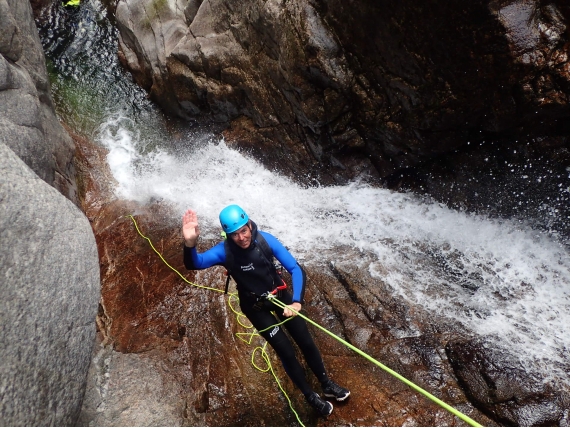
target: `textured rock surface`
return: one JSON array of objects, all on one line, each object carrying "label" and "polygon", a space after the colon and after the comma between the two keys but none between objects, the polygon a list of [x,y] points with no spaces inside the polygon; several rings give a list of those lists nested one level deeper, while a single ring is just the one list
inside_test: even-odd
[{"label": "textured rock surface", "polygon": [[[89,373],[89,387],[86,392],[81,416],[77,423],[78,426],[184,426],[185,395],[174,377],[169,375],[168,370],[164,368],[164,362],[143,354],[126,354],[113,351],[111,347],[103,345],[96,347]],[[199,421],[195,421],[194,425],[199,425]]]},{"label": "textured rock surface", "polygon": [[6,426],[62,426],[75,424],[81,407],[95,334],[95,319],[100,292],[98,256],[90,223],[78,208],[56,190],[43,181],[4,144],[0,143],[0,239],[2,243],[0,254],[0,316],[2,327],[0,331],[0,424]]},{"label": "textured rock surface", "polygon": [[45,61],[29,1],[0,0],[0,235],[2,246],[0,253],[0,315],[2,327],[0,331],[0,424],[8,426],[58,426],[75,424],[82,403],[95,333],[94,323],[100,292],[98,256],[92,231],[86,218],[72,202],[77,202],[73,161],[74,145],[56,116],[51,96]]},{"label": "textured rock surface", "polygon": [[570,394],[566,391],[560,391],[556,386],[544,383],[544,376],[536,373],[530,373],[512,356],[498,350],[488,349],[484,340],[470,340],[466,341],[451,341],[445,348],[456,373],[461,382],[467,387],[467,393],[479,407],[485,409],[487,414],[492,415],[495,420],[508,425],[515,421],[521,426],[567,426],[570,421],[568,410],[570,406]]},{"label": "textured rock surface", "polygon": [[55,187],[72,201],[76,201],[76,187],[73,163],[74,146],[71,139],[60,124],[55,112],[50,90],[45,60],[29,1],[11,0],[0,0],[0,141],[9,147],[41,178]]},{"label": "textured rock surface", "polygon": [[570,8],[565,1],[522,0],[432,1],[369,1],[350,3],[339,1],[278,0],[245,2],[185,0],[120,0],[116,11],[123,62],[139,82],[164,109],[184,117],[206,112],[221,121],[234,120],[226,136],[261,155],[267,145],[273,148],[278,158],[271,161],[284,170],[308,175],[322,168],[324,180],[339,180],[373,170],[382,177],[462,147],[469,142],[503,135],[548,137],[568,131],[570,82],[569,37]]}]

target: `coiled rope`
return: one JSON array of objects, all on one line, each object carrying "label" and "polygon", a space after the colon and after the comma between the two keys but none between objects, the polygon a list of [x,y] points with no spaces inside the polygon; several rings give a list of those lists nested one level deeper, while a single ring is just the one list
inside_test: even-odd
[{"label": "coiled rope", "polygon": [[[482,425],[412,382],[338,336],[299,312],[289,307],[294,313],[324,332],[355,352],[412,388],[473,427],[482,427]],[[293,408],[290,400],[281,385],[271,366],[266,350],[267,341],[262,347],[255,348],[252,354],[252,363],[256,369],[264,372],[271,371],[279,387],[288,401],[291,408],[300,424],[304,427],[297,413]],[[224,292],[224,290],[205,286],[193,283],[188,280],[165,260],[161,253],[156,249],[149,238],[142,234],[133,216],[129,215],[139,235],[147,241],[153,250],[165,264],[185,281],[191,285],[201,288],[219,292]],[[231,299],[238,299],[235,293],[231,293],[228,298],[228,302],[232,310],[237,316],[238,323],[245,328],[253,328],[242,323],[239,318],[246,316],[234,309]],[[263,370],[258,367],[254,361],[255,354],[258,349],[261,350],[263,359],[267,362],[268,368]],[[236,333],[237,336],[246,343],[250,344],[254,336],[259,333]],[[287,306],[272,295],[267,296],[277,306],[284,309]],[[250,336],[250,340],[244,340],[241,336]],[[286,320],[276,325],[282,325]],[[271,326],[261,332],[262,332],[275,326]]]}]

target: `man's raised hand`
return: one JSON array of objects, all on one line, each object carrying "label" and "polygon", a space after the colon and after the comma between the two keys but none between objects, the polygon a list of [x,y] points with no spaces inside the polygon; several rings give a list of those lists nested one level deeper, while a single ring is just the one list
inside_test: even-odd
[{"label": "man's raised hand", "polygon": [[184,214],[182,218],[182,230],[186,247],[195,247],[198,238],[200,234],[200,230],[198,224],[198,220],[196,212],[189,208]]}]

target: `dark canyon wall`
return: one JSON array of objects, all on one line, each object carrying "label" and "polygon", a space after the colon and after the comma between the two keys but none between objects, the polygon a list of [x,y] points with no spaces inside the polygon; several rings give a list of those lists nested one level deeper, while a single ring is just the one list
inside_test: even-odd
[{"label": "dark canyon wall", "polygon": [[569,7],[564,0],[390,1],[258,1],[248,2],[181,0],[176,2],[120,0],[115,11],[121,35],[120,46],[123,63],[157,103],[167,111],[185,118],[207,113],[220,121],[232,121],[226,136],[278,168],[304,176],[320,171],[323,181],[351,178],[365,171],[382,178],[484,140],[505,137],[543,137],[530,142],[542,153],[567,151],[569,122],[570,66]]}]

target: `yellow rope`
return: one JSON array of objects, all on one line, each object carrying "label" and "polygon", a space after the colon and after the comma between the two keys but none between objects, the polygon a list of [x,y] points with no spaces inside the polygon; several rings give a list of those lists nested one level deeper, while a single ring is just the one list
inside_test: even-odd
[{"label": "yellow rope", "polygon": [[[263,346],[259,346],[253,349],[251,358],[251,362],[254,368],[261,372],[266,373],[270,370],[279,388],[287,400],[290,408],[295,415],[300,425],[305,427],[298,414],[293,407],[292,403],[288,395],[283,388],[271,364],[268,354],[266,350],[267,342],[265,342]],[[190,285],[200,288],[224,293],[226,290],[201,285],[191,282],[186,278],[176,269],[167,262],[159,251],[154,246],[151,240],[141,232],[135,219],[132,215],[129,215],[139,235],[148,242],[153,251],[156,253],[166,266],[176,273],[180,278]],[[233,301],[240,303],[236,293],[228,293],[228,304],[236,316],[236,319],[239,325],[246,329],[253,329],[253,325],[246,325],[240,320],[243,318],[247,319],[246,315],[235,309]],[[254,337],[259,335],[265,331],[283,324],[292,318],[289,318],[283,321],[258,332],[255,331],[248,333],[239,332],[235,333],[239,339],[250,345]],[[263,369],[258,366],[255,362],[255,356],[258,351],[261,351],[261,356],[267,364],[267,368]],[[249,336],[248,340],[242,339]]]},{"label": "yellow rope", "polygon": [[177,270],[173,267],[166,261],[162,255],[154,246],[152,242],[149,238],[142,234],[140,230],[136,221],[132,215],[129,215],[139,235],[148,242],[153,251],[159,256],[161,260],[183,280],[187,283],[191,285],[199,288],[206,289],[219,292],[224,292],[224,290],[210,287],[204,286],[194,283],[190,281],[186,278]]},{"label": "yellow rope", "polygon": [[[289,307],[294,312],[299,316],[326,333],[357,353],[395,377],[423,395],[461,419],[465,422],[474,427],[482,427],[480,424],[428,392],[378,361],[338,336],[323,327],[309,318]],[[141,233],[133,216],[130,216],[133,221],[138,232],[141,236],[149,242],[152,248],[166,264],[187,282],[192,284],[167,263],[159,252],[155,249],[150,240]],[[304,426],[295,411],[292,407],[289,398],[283,390],[270,365],[267,355],[262,348],[262,355],[270,367],[264,371],[271,370],[280,388],[285,395],[300,424]],[[275,305],[282,308],[287,307],[284,303],[278,300],[275,296],[269,295],[269,297]],[[244,335],[250,335],[250,341],[246,341],[239,336],[239,338],[250,344],[253,337],[259,333],[241,333]],[[198,287],[223,292],[223,290],[216,289],[193,284]],[[263,371],[256,366],[253,360],[256,348],[252,354],[252,363],[258,370]],[[238,314],[231,304],[230,300],[231,296],[228,300],[233,311]],[[238,316],[238,322],[246,328],[251,328],[241,323]],[[275,326],[271,326],[267,329],[274,327]]]},{"label": "yellow rope", "polygon": [[[473,427],[481,427],[482,425],[472,419],[415,384],[393,370],[389,368],[354,346],[310,319],[302,314],[289,307],[294,312],[301,317],[326,333],[357,353],[381,368],[431,400],[461,419]],[[287,307],[284,303],[280,301],[274,296],[268,296],[274,304],[282,308]]]}]

